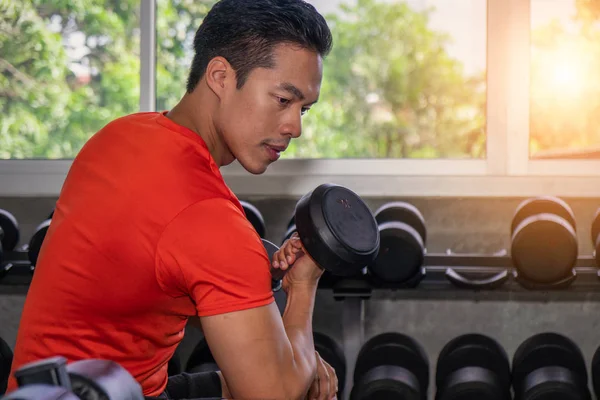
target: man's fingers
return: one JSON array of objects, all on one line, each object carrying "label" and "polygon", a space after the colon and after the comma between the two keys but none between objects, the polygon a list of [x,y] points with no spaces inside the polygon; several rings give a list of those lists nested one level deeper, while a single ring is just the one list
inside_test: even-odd
[{"label": "man's fingers", "polygon": [[339,390],[338,385],[338,379],[335,370],[328,363],[324,361],[325,364],[329,372],[330,380],[330,399],[336,398],[338,390]]},{"label": "man's fingers", "polygon": [[318,373],[310,388],[307,397],[308,400],[310,400],[318,398],[319,390],[319,384]]},{"label": "man's fingers", "polygon": [[330,400],[331,398],[330,385],[331,381],[329,371],[323,359],[319,356],[317,357],[318,367],[318,372],[317,374],[319,378],[319,394],[317,399],[322,400]]}]

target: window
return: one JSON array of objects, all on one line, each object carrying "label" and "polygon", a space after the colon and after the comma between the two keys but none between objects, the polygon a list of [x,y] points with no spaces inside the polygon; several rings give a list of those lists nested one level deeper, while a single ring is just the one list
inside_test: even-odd
[{"label": "window", "polygon": [[[486,149],[485,118],[486,92],[486,0],[463,0],[456,2],[441,0],[375,1],[311,0],[312,4],[326,17],[334,35],[334,46],[324,65],[324,76],[319,103],[303,118],[303,136],[292,143],[282,158],[484,158]],[[215,1],[175,1],[159,0],[157,4],[157,110],[172,108],[183,92],[193,52],[192,42],[196,29]]]},{"label": "window", "polygon": [[449,1],[445,0],[411,0],[399,1],[363,0],[357,2],[334,0],[311,0],[312,4],[327,18],[334,36],[334,48],[324,64],[324,78],[321,91],[321,101],[305,116],[303,137],[292,143],[284,157],[311,158],[484,158],[486,147],[485,123],[486,83],[486,1],[478,0]]},{"label": "window", "polygon": [[196,32],[204,17],[216,2],[216,0],[158,0],[156,6],[156,110],[167,110],[174,106],[184,94],[188,75],[193,56],[193,40]]},{"label": "window", "polygon": [[112,119],[139,110],[139,16],[140,0],[128,0],[61,2],[47,1],[10,1],[0,3],[0,116],[0,159],[21,159],[40,158],[57,159],[74,157],[89,137]]},{"label": "window", "polygon": [[532,0],[530,13],[531,21],[530,109],[530,157],[536,159],[565,158],[600,158],[600,73],[600,3],[591,1],[561,0]]}]

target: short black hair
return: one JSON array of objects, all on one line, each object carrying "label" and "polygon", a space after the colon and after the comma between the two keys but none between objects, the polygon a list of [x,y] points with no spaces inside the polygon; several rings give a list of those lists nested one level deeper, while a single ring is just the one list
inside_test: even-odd
[{"label": "short black hair", "polygon": [[209,61],[215,57],[222,56],[231,64],[236,73],[238,90],[243,86],[250,72],[257,67],[270,68],[274,67],[273,50],[276,44],[288,43],[312,50],[324,57],[330,52],[332,45],[332,35],[325,19],[312,5],[302,0],[220,0],[210,10],[197,30],[194,40],[194,55],[187,84],[187,92],[192,93],[205,72]]}]

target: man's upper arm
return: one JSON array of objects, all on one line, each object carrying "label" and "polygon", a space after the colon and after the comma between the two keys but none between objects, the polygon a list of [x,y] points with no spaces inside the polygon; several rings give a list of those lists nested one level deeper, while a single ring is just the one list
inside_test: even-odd
[{"label": "man's upper arm", "polygon": [[226,199],[218,198],[197,202],[184,210],[166,227],[158,244],[156,273],[158,281],[164,291],[174,296],[188,295],[194,301],[198,316],[216,315],[265,305],[273,302],[269,261],[265,250],[260,239],[249,222],[235,205]]},{"label": "man's upper arm", "polygon": [[193,299],[208,343],[232,394],[241,398],[280,398],[285,395],[285,373],[293,363],[293,352],[271,290],[270,263],[261,241],[251,225],[232,203],[223,199],[201,201],[183,211],[166,229],[160,242],[158,250],[157,277],[164,291],[175,296],[187,294]]}]

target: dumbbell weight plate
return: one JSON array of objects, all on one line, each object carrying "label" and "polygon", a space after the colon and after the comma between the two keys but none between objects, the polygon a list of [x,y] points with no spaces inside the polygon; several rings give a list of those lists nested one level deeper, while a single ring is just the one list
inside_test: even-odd
[{"label": "dumbbell weight plate", "polygon": [[0,227],[4,233],[2,240],[2,249],[6,252],[14,250],[20,239],[19,227],[16,218],[12,214],[5,210],[0,209]]},{"label": "dumbbell weight plate", "polygon": [[594,246],[595,250],[596,258],[598,267],[600,267],[600,207],[596,212],[592,224],[591,230],[592,238],[592,242]]},{"label": "dumbbell weight plate", "polygon": [[520,203],[513,217],[511,225],[511,234],[515,231],[516,227],[525,219],[533,215],[545,213],[554,214],[561,217],[567,221],[573,228],[576,232],[576,224],[575,217],[569,205],[563,200],[557,197],[551,196],[541,196],[528,199]]},{"label": "dumbbell weight plate", "polygon": [[322,184],[299,200],[296,207],[295,220],[299,235],[306,250],[319,266],[338,276],[346,276],[355,275],[376,258],[379,249],[380,237],[376,221],[369,209],[360,197],[350,190],[341,186],[330,184]]},{"label": "dumbbell weight plate", "polygon": [[32,266],[36,266],[37,262],[41,249],[44,240],[47,232],[51,223],[50,218],[41,223],[37,228],[29,243],[28,252],[28,257],[30,262]]},{"label": "dumbbell weight plate", "polygon": [[5,393],[10,375],[11,366],[13,358],[13,353],[9,345],[0,336],[0,395]]},{"label": "dumbbell weight plate", "polygon": [[245,213],[246,217],[251,223],[261,238],[264,238],[266,234],[266,226],[262,215],[258,209],[252,204],[248,202],[244,201],[240,201]]},{"label": "dumbbell weight plate", "polygon": [[337,342],[327,335],[319,332],[314,332],[313,335],[315,350],[319,353],[320,357],[328,363],[335,370],[338,381],[338,399],[342,395],[346,377],[346,361],[343,350]]},{"label": "dumbbell weight plate", "polygon": [[293,214],[292,217],[290,219],[286,228],[289,229],[294,226],[296,225],[295,222],[295,217]]},{"label": "dumbbell weight plate", "polygon": [[527,279],[539,283],[553,283],[565,278],[570,274],[577,260],[578,248],[576,233],[572,227],[564,218],[551,214],[537,214],[523,219],[520,224],[515,227],[511,242],[511,257],[519,272]]},{"label": "dumbbell weight plate", "polygon": [[[532,372],[548,367],[561,367],[572,372],[575,376],[579,377],[577,382],[567,385],[563,383],[558,383],[554,385],[550,385],[550,392],[558,395],[562,392],[561,387],[577,386],[579,384],[587,389],[587,371],[583,355],[577,345],[570,339],[560,334],[548,332],[534,335],[523,342],[516,350],[513,357],[513,385],[515,389],[515,393],[522,393],[525,386],[531,386],[526,382],[534,376],[529,376]],[[538,382],[542,381],[538,375]]]},{"label": "dumbbell weight plate", "polygon": [[377,258],[369,266],[369,272],[382,281],[390,283],[400,283],[405,282],[417,275],[422,267],[424,259],[424,244],[419,234],[414,228],[403,222],[387,222],[379,225],[380,235],[380,249]]},{"label": "dumbbell weight plate", "polygon": [[392,202],[382,205],[374,214],[378,225],[392,221],[396,221],[405,223],[414,228],[418,233],[424,244],[427,242],[427,231],[425,221],[423,216],[417,207],[409,203],[403,202]]},{"label": "dumbbell weight plate", "polygon": [[[359,351],[354,372],[354,386],[352,390],[351,399],[376,399],[380,398],[425,399],[429,383],[429,366],[426,354],[420,344],[410,337],[396,332],[388,332],[376,336],[368,340]],[[409,397],[400,397],[404,395]]]},{"label": "dumbbell weight plate", "polygon": [[441,399],[466,399],[473,395],[487,393],[489,399],[510,399],[510,366],[508,357],[505,351],[499,343],[490,337],[480,334],[465,334],[453,339],[444,346],[439,355],[436,370],[436,384],[439,395],[441,391],[447,391]]},{"label": "dumbbell weight plate", "polygon": [[595,352],[592,359],[591,368],[591,374],[593,387],[597,397],[600,397],[600,347],[598,347]]}]

